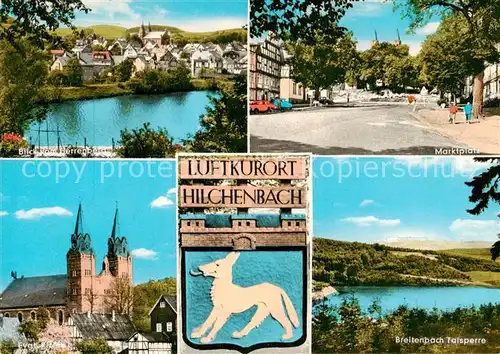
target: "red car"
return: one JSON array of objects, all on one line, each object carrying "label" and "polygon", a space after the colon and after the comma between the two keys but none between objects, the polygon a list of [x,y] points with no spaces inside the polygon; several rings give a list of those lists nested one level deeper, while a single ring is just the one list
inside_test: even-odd
[{"label": "red car", "polygon": [[264,100],[256,100],[250,102],[250,110],[253,114],[254,113],[270,112],[277,109],[277,107],[272,103],[268,101]]}]

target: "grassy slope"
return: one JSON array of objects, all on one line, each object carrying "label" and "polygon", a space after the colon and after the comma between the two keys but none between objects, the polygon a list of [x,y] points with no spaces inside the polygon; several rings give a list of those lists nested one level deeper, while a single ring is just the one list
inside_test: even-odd
[{"label": "grassy slope", "polygon": [[491,260],[491,254],[489,249],[485,248],[474,248],[472,249],[452,249],[440,251],[439,252],[444,254],[469,257],[489,261]]},{"label": "grassy slope", "polygon": [[396,248],[387,246],[314,238],[314,280],[327,281],[333,279],[342,267],[348,268],[354,266],[359,268],[355,281],[350,284],[384,285],[467,285],[500,286],[500,264],[494,262],[486,255],[487,249],[466,249],[443,251],[433,251]]},{"label": "grassy slope", "polygon": [[[234,29],[209,32],[188,32],[176,27],[159,25],[152,25],[152,30],[159,30],[168,29],[175,37],[176,35],[191,41],[197,41],[195,40],[203,41],[224,35],[228,35],[234,33],[239,33],[246,36],[246,30],[242,29]],[[78,29],[93,29],[95,34],[102,36],[108,39],[119,38],[124,38],[127,33],[139,33],[139,27],[135,27],[128,29],[123,27],[110,25],[95,25]],[[72,30],[68,28],[60,28],[55,31],[58,35],[65,36],[71,34]]]}]

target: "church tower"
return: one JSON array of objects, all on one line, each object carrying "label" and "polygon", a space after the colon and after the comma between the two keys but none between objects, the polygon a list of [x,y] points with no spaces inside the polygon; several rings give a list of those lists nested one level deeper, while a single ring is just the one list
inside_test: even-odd
[{"label": "church tower", "polygon": [[401,45],[402,44],[400,34],[399,29],[397,29],[397,40],[394,41],[394,45],[397,47]]},{"label": "church tower", "polygon": [[144,38],[146,36],[146,32],[145,28],[144,23],[142,23],[139,31],[139,38],[140,38],[142,42]]},{"label": "church tower", "polygon": [[83,230],[82,208],[81,203],[78,208],[74,232],[71,236],[71,245],[67,255],[67,306],[69,312],[84,312],[92,310],[90,302],[84,298],[92,293],[93,278],[95,275],[95,255],[92,247],[90,235]]},{"label": "church tower", "polygon": [[377,31],[375,29],[374,33],[375,35],[374,39],[371,44],[372,47],[378,44],[379,43]]},{"label": "church tower", "polygon": [[128,245],[126,237],[120,237],[119,233],[118,212],[118,208],[116,208],[113,223],[111,234],[108,240],[108,250],[106,258],[109,265],[109,272],[115,277],[128,278],[132,284],[132,257],[128,250]]}]

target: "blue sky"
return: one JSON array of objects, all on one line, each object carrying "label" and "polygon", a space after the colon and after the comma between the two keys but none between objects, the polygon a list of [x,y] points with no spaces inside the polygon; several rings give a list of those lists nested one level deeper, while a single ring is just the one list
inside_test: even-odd
[{"label": "blue sky", "polygon": [[[0,292],[4,289],[11,280],[10,273],[13,269],[21,276],[35,276],[66,273],[66,254],[70,246],[70,237],[74,229],[78,203],[82,203],[84,231],[90,234],[96,257],[96,269],[100,271],[103,258],[107,251],[107,240],[110,234],[116,203],[118,203],[120,236],[126,236],[133,256],[133,278],[135,284],[176,275],[175,161],[120,161],[64,160],[56,161],[0,160],[0,233],[1,237],[0,268]],[[58,167],[60,174],[55,173]]]},{"label": "blue sky", "polygon": [[369,49],[371,44],[375,37],[374,32],[377,31],[379,41],[387,41],[392,42],[397,39],[397,30],[399,29],[401,39],[403,43],[409,45],[411,54],[417,54],[420,49],[421,43],[425,40],[426,36],[435,32],[439,24],[440,18],[434,18],[425,26],[417,30],[415,34],[408,34],[409,19],[402,19],[400,10],[394,11],[394,7],[392,1],[378,0],[366,0],[355,3],[353,8],[349,9],[342,21],[341,24],[353,32],[358,42],[358,48],[361,50]]},{"label": "blue sky", "polygon": [[463,184],[485,167],[483,163],[474,163],[472,159],[467,157],[455,158],[427,158],[421,157],[395,158],[331,158],[314,158],[313,196],[314,236],[347,241],[372,242],[390,242],[410,240],[449,241],[481,241],[492,242],[498,239],[496,235],[500,230],[499,220],[495,215],[500,211],[498,205],[490,203],[490,207],[480,217],[467,214],[466,209],[474,205],[468,202],[470,188]]},{"label": "blue sky", "polygon": [[248,11],[248,4],[246,0],[82,0],[85,5],[93,10],[87,14],[81,12],[76,14],[75,25],[80,26],[87,26],[100,24],[124,26],[128,28],[138,26],[143,22],[154,24],[175,26],[187,31],[200,32],[236,28],[240,28],[247,23]]}]

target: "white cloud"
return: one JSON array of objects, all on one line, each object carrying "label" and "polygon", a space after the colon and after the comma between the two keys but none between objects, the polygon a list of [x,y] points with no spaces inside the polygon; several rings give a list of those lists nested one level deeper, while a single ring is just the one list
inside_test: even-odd
[{"label": "white cloud", "polygon": [[0,211],[0,217],[2,217],[8,215],[9,215],[9,213],[5,211]]},{"label": "white cloud", "polygon": [[166,196],[160,196],[151,202],[150,205],[151,208],[165,208],[169,206],[174,205],[174,202]]},{"label": "white cloud", "polygon": [[359,226],[368,226],[375,225],[392,227],[393,226],[397,226],[401,224],[401,220],[399,219],[380,219],[374,216],[365,216],[361,217],[350,217],[342,219],[344,221],[355,224]]},{"label": "white cloud", "polygon": [[494,238],[500,229],[500,221],[494,220],[485,220],[463,219],[456,219],[450,224],[449,229],[453,234],[463,239],[476,240],[482,240],[490,238]]},{"label": "white cloud", "polygon": [[158,258],[158,254],[156,251],[147,249],[145,248],[139,248],[131,251],[131,255],[136,258],[140,259],[157,260]]},{"label": "white cloud", "polygon": [[140,19],[140,15],[133,10],[130,5],[131,0],[122,0],[118,1],[114,0],[82,0],[86,7],[90,8],[92,11],[89,13],[92,15],[104,15],[110,18],[114,18],[116,14],[125,15],[130,18]]},{"label": "white cloud", "polygon": [[170,188],[167,192],[167,194],[176,194],[177,192],[175,186],[174,188]]},{"label": "white cloud", "polygon": [[14,213],[17,219],[27,220],[36,219],[47,216],[73,216],[72,212],[62,207],[57,206],[55,207],[35,208],[28,210],[19,210]]},{"label": "white cloud", "polygon": [[440,24],[440,22],[429,22],[424,26],[420,28],[417,29],[416,32],[417,35],[428,35],[432,34],[436,32]]},{"label": "white cloud", "polygon": [[366,199],[367,200],[363,200],[360,204],[360,207],[364,207],[375,203],[375,201],[374,200]]}]

